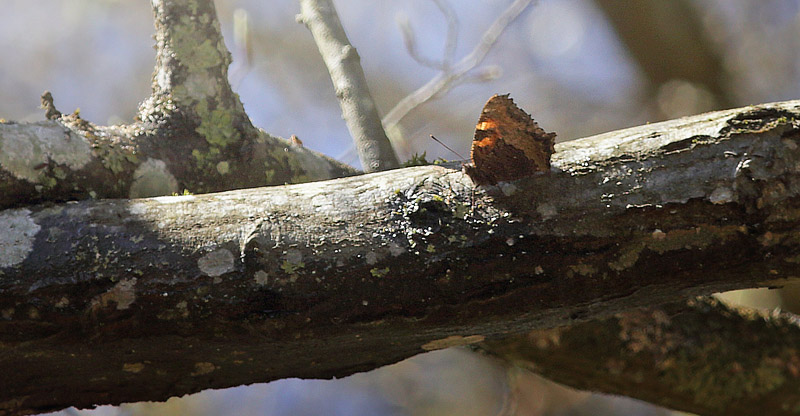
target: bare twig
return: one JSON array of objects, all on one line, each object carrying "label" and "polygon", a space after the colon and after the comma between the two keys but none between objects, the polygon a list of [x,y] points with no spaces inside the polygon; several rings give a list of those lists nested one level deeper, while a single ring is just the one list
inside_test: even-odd
[{"label": "bare twig", "polygon": [[392,128],[414,108],[436,96],[449,90],[454,84],[458,80],[468,72],[482,62],[488,52],[508,26],[531,4],[533,0],[515,0],[492,24],[483,35],[479,44],[474,48],[472,52],[463,58],[451,68],[443,71],[425,84],[404,98],[390,111],[384,117],[382,121],[387,130]]},{"label": "bare twig", "polygon": [[369,172],[395,168],[399,166],[398,159],[384,130],[374,102],[369,91],[356,49],[349,42],[331,0],[300,0],[301,10],[298,20],[305,24],[311,32],[329,71],[346,123],[355,143],[364,170]]},{"label": "bare twig", "polygon": [[435,60],[427,58],[421,55],[418,50],[416,40],[407,17],[404,14],[398,17],[397,22],[403,37],[404,43],[409,54],[416,62],[423,66],[443,71],[447,71],[451,67],[457,44],[458,30],[458,21],[457,16],[449,3],[444,0],[432,0],[440,10],[444,16],[447,23],[447,36],[444,48],[444,53],[441,60]]},{"label": "bare twig", "polygon": [[444,0],[433,0],[436,5],[444,15],[448,26],[443,59],[443,64],[446,70],[451,66],[454,58],[457,45],[458,31],[459,26],[457,16],[455,12],[448,2]]}]

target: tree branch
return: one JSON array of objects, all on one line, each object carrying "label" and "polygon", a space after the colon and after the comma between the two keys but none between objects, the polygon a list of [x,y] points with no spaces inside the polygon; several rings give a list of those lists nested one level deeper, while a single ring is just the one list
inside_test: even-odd
[{"label": "tree branch", "polygon": [[627,312],[604,320],[580,323],[569,327],[535,330],[527,334],[481,344],[490,353],[561,383],[582,389],[628,396],[675,409],[708,416],[768,414],[777,416],[795,414],[800,401],[796,393],[800,388],[800,327],[797,315],[777,312],[767,315],[745,308],[729,308],[709,297]]},{"label": "tree branch", "polygon": [[396,168],[399,166],[399,162],[380,121],[377,109],[370,93],[356,49],[349,42],[331,0],[300,0],[301,11],[297,18],[309,28],[328,69],[339,100],[343,115],[357,148],[360,160],[365,171],[372,172]]},{"label": "tree branch", "polygon": [[253,127],[236,94],[232,92],[227,79],[227,69],[230,58],[221,36],[212,0],[189,2],[157,0],[153,2],[156,17],[157,63],[153,79],[153,95],[140,106],[140,122],[119,126],[98,126],[80,118],[79,114],[63,115],[56,109],[51,94],[43,95],[43,106],[50,121],[35,123],[0,122],[0,209],[45,201],[97,198],[130,198],[180,193],[186,190],[196,193],[318,180],[357,174],[353,168]]},{"label": "tree branch", "polygon": [[797,200],[800,189],[800,102],[786,102],[706,114],[620,131],[557,145],[551,172],[495,187],[476,188],[464,173],[441,166],[412,168],[323,182],[204,195],[83,202],[0,211],[0,264],[0,371],[0,409],[8,413],[39,412],[61,407],[162,399],[191,392],[290,377],[332,377],[370,369],[425,351],[608,316],[624,310],[729,289],[778,284],[797,277]]}]

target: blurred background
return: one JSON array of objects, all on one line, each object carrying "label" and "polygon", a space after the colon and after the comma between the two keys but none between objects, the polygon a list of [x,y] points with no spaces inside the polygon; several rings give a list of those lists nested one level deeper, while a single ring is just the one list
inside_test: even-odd
[{"label": "blurred background", "polygon": [[[793,0],[669,0],[543,0],[530,2],[507,0],[423,0],[387,1],[350,0],[335,2],[346,32],[359,53],[373,95],[401,160],[425,152],[428,158],[460,158],[427,138],[431,133],[467,158],[475,124],[485,101],[494,93],[508,93],[547,130],[557,132],[559,141],[710,110],[800,97],[800,2]],[[421,355],[396,365],[334,381],[289,380],[202,393],[157,404],[137,404],[86,411],[66,410],[61,415],[229,414],[310,415],[318,414],[431,415],[600,415],[604,414],[665,415],[673,413],[631,400],[577,392],[462,350],[448,350]],[[136,114],[138,103],[148,96],[154,61],[152,13],[149,2],[109,0],[4,0],[0,23],[0,118],[18,121],[44,120],[38,96],[49,89],[62,113],[80,108],[82,117],[98,124],[129,123]],[[296,0],[216,0],[225,40],[234,57],[229,76],[254,124],[279,137],[299,136],[306,146],[358,167],[358,162],[326,70],[308,30],[294,20],[300,8]],[[768,308],[796,309],[797,290],[760,290],[725,294],[727,300]],[[523,11],[507,22],[481,61],[468,62],[488,44],[482,43],[497,17],[508,16],[512,3]],[[417,95],[433,97],[413,107],[394,108],[399,102],[422,87]],[[451,78],[441,89],[424,89],[427,82]]]}]

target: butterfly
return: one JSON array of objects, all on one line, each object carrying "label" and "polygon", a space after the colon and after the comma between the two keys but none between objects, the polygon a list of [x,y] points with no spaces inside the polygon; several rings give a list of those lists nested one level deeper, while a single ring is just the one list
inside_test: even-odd
[{"label": "butterfly", "polygon": [[518,107],[509,96],[509,94],[492,96],[484,106],[477,125],[471,149],[471,163],[464,165],[464,170],[477,185],[493,185],[501,181],[510,181],[529,176],[537,172],[550,171],[550,156],[554,153],[555,133],[546,132],[523,110]]}]

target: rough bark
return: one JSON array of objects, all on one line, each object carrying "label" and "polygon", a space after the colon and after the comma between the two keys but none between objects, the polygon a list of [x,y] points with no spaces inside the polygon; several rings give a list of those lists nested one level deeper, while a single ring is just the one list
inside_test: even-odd
[{"label": "rough bark", "polygon": [[708,416],[765,414],[770,415],[795,415],[800,407],[800,326],[796,315],[776,311],[769,314],[743,308],[729,308],[712,299],[702,298],[626,312],[604,320],[580,323],[569,327],[535,330],[523,335],[485,343],[480,346],[490,353],[556,381],[581,389],[627,395],[666,407]]},{"label": "rough bark", "polygon": [[477,187],[455,167],[419,167],[315,183],[192,196],[76,202],[1,211],[0,225],[9,231],[0,235],[0,368],[6,376],[0,382],[0,408],[7,413],[39,412],[62,407],[163,399],[191,392],[289,377],[332,377],[370,369],[428,350],[609,316],[620,311],[728,289],[779,284],[797,277],[797,194],[800,189],[799,102],[787,102],[707,114],[620,131],[557,145],[551,172],[495,187]]},{"label": "rough bark", "polygon": [[153,78],[153,94],[141,105],[138,122],[121,126],[97,126],[75,114],[63,115],[57,110],[49,93],[43,96],[43,108],[49,121],[31,124],[0,122],[0,208],[49,201],[61,201],[73,199],[157,196],[184,192],[198,193],[335,178],[358,173],[353,168],[253,127],[237,95],[231,89],[226,76],[230,55],[224,45],[212,0],[175,1],[153,0],[156,28],[157,63]]}]

